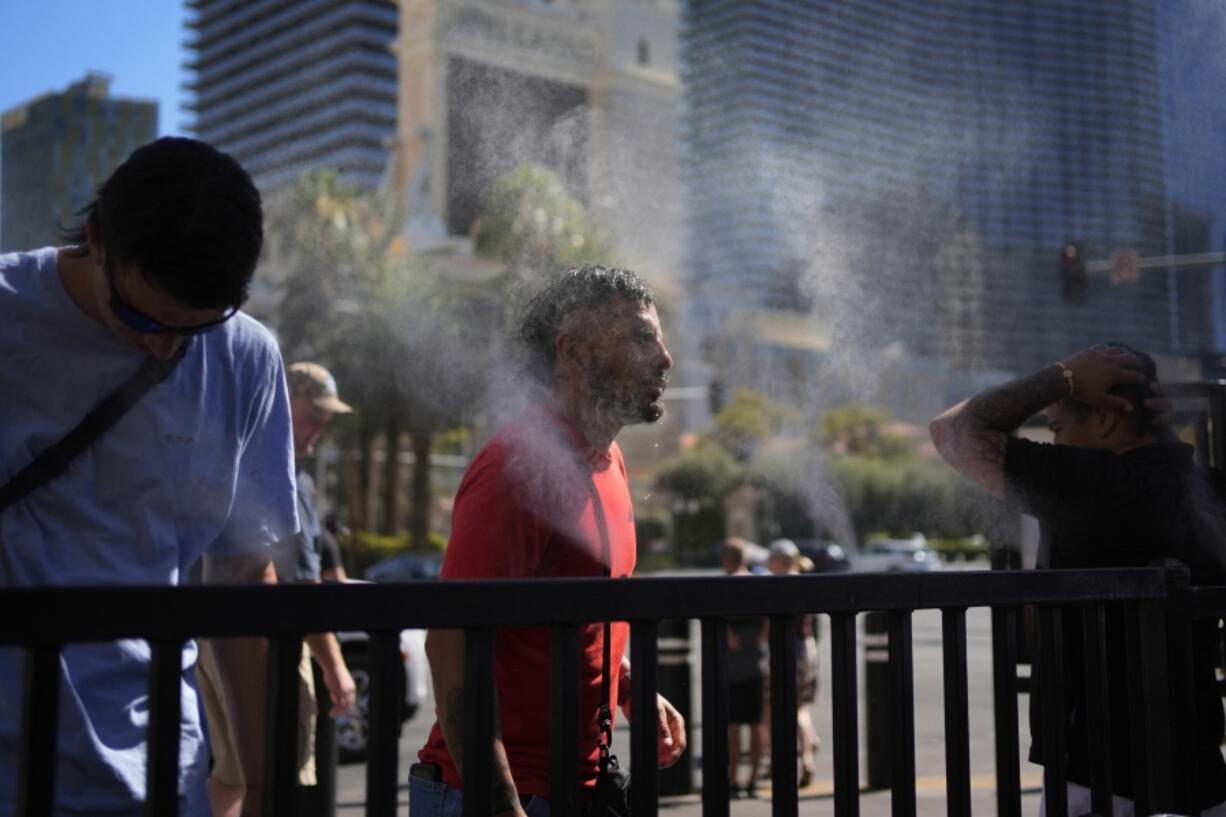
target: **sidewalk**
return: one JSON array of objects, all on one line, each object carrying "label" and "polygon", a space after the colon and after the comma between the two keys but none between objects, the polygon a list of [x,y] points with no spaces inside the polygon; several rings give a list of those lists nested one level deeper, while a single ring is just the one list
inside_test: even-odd
[{"label": "sidewalk", "polygon": [[[921,777],[916,780],[917,817],[943,817],[947,814],[944,777]],[[820,781],[801,791],[798,812],[802,817],[821,817],[834,814],[833,781]],[[972,813],[979,815],[993,815],[997,813],[994,776],[989,775],[972,775]],[[660,798],[659,809],[662,817],[702,817],[701,793]],[[758,799],[734,799],[730,805],[730,812],[737,817],[771,817],[770,787],[760,785]],[[890,791],[862,791],[860,797],[860,817],[889,817],[892,813]],[[1022,814],[1031,817],[1038,814],[1040,777],[1036,775],[1022,775]],[[337,815],[358,815],[366,813],[363,803],[341,801],[337,808]],[[401,789],[397,814],[408,814],[408,789]]]},{"label": "sidewalk", "polygon": [[[931,776],[916,778],[916,803],[918,817],[944,817],[947,813],[944,777]],[[834,814],[833,781],[819,781],[800,792],[799,814],[808,817]],[[972,813],[982,815],[993,815],[997,813],[995,794],[995,778],[991,775],[972,775]],[[702,814],[701,793],[690,795],[660,798],[660,812],[669,817],[698,817]],[[730,810],[733,815],[748,817],[768,817],[771,813],[770,787],[760,783],[758,799],[737,799],[732,801]],[[860,791],[860,814],[864,817],[889,817],[892,813],[890,791]],[[1037,775],[1023,775],[1021,780],[1022,792],[1022,814],[1037,815],[1041,777]]]}]

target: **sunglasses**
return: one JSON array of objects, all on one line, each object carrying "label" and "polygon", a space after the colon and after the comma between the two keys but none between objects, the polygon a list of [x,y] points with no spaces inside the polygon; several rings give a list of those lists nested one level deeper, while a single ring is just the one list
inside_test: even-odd
[{"label": "sunglasses", "polygon": [[240,306],[234,305],[227,309],[223,315],[214,320],[188,326],[170,326],[140,311],[122,299],[115,285],[115,278],[109,256],[104,260],[104,271],[109,289],[108,307],[126,327],[141,334],[190,336],[203,333],[225,322],[238,312]]}]

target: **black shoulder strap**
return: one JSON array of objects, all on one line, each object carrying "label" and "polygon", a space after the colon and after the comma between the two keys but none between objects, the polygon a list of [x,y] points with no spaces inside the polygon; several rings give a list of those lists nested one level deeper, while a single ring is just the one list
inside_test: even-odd
[{"label": "black shoulder strap", "polygon": [[[605,620],[603,624],[601,673],[600,682],[600,703],[598,715],[598,727],[599,771],[606,771],[610,762],[610,751],[613,732],[612,712],[609,705],[611,660],[611,622]],[[584,479],[593,504],[594,517],[600,542],[600,556],[605,578],[612,578],[612,560],[610,539],[602,501],[594,480],[580,452],[556,428],[551,426],[551,431],[562,446],[570,452]]]},{"label": "black shoulder strap", "polygon": [[[609,703],[611,687],[610,681],[611,663],[611,623],[606,620],[603,624],[599,720],[600,740],[599,747],[599,769],[603,772],[608,768],[613,728],[612,713]],[[612,557],[606,518],[601,499],[592,476],[584,470],[593,503],[594,514],[601,546],[601,559],[605,578],[611,578]]]},{"label": "black shoulder strap", "polygon": [[177,366],[186,353],[191,340],[185,340],[174,357],[164,362],[150,355],[136,372],[98,404],[90,412],[78,425],[58,442],[44,450],[7,483],[0,487],[0,511],[6,509],[40,486],[64,473],[73,459],[103,434],[133,405],[152,388],[165,380]]}]

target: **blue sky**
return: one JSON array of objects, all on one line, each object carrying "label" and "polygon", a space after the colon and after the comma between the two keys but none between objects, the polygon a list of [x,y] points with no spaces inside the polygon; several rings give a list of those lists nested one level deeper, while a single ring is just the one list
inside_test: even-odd
[{"label": "blue sky", "polygon": [[49,91],[61,90],[93,69],[112,75],[112,95],[158,100],[159,106],[159,134],[183,134],[192,119],[178,108],[185,95],[180,86],[188,76],[182,65],[188,55],[182,46],[187,34],[182,24],[186,14],[182,0],[0,0],[0,30],[6,33],[0,53],[0,110],[5,110]]}]

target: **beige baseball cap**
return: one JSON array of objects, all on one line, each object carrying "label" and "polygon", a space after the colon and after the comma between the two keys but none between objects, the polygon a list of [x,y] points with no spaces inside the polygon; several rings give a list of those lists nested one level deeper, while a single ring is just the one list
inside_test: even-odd
[{"label": "beige baseball cap", "polygon": [[318,408],[338,414],[347,414],[353,411],[352,407],[340,400],[335,379],[327,369],[317,363],[309,362],[296,362],[287,369],[287,380],[291,397],[299,397],[309,399]]}]

